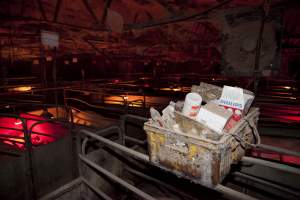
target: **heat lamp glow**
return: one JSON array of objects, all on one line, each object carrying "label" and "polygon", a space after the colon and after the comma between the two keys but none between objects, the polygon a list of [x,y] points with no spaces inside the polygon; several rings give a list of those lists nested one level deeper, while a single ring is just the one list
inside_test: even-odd
[{"label": "heat lamp glow", "polygon": [[[0,117],[0,142],[12,146],[16,147],[20,149],[24,149],[25,147],[24,134],[23,129],[23,125],[22,120],[11,117]],[[31,137],[31,141],[33,146],[37,146],[47,144],[55,141],[60,138],[64,137],[67,133],[67,129],[63,126],[59,124],[46,122],[46,123],[39,124],[33,127]],[[27,132],[36,122],[43,120],[47,120],[45,118],[35,115],[21,113],[19,116],[26,119]],[[48,135],[40,135],[36,133],[46,134]]]},{"label": "heat lamp glow", "polygon": [[19,86],[21,87],[17,87],[9,89],[9,91],[20,92],[25,92],[33,90],[32,89],[32,87],[30,86]]}]

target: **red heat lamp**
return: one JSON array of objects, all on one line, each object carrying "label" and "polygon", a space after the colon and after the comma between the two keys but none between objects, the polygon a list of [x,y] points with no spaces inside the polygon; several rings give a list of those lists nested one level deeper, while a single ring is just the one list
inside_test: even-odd
[{"label": "red heat lamp", "polygon": [[[24,126],[21,120],[13,117],[0,117],[0,142],[4,143],[4,144],[16,147],[19,149],[25,149],[24,130]],[[60,124],[52,122],[44,122],[33,127],[31,137],[31,141],[33,146],[38,146],[50,143],[55,141],[60,138],[64,137],[69,130]],[[36,123],[40,121],[47,120],[47,118],[35,115],[25,113],[21,113],[18,117],[26,119],[26,123],[27,131]],[[37,134],[39,133],[44,135]]]}]

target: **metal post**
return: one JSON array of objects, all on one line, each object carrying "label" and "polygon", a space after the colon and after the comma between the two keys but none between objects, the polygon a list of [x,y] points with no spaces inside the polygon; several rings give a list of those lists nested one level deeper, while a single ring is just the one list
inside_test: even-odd
[{"label": "metal post", "polygon": [[[57,86],[57,68],[56,64],[57,58],[57,50],[55,46],[54,48],[54,52],[53,65],[53,69],[52,71],[53,83],[55,89]],[[56,110],[56,118],[58,118],[58,94],[57,92],[59,91],[55,90],[54,93],[55,100]]]},{"label": "metal post", "polygon": [[268,1],[269,0],[264,0],[264,2],[262,8],[262,15],[260,28],[258,37],[256,46],[256,50],[254,70],[254,92],[257,93],[258,87],[259,79],[261,75],[260,64],[260,57],[261,51],[262,41],[264,30],[266,18],[267,14],[266,16],[265,6],[267,5]]},{"label": "metal post", "polygon": [[126,114],[127,115],[122,115],[120,120],[121,122],[120,129],[121,127],[121,135],[120,140],[121,138],[121,144],[124,145],[125,145],[126,129],[126,123],[128,119],[134,119],[136,121],[141,121],[145,122],[149,119],[146,118],[134,115]]},{"label": "metal post", "polygon": [[29,180],[30,180],[29,185],[30,195],[31,199],[37,199],[36,192],[34,176],[34,169],[33,156],[31,138],[31,134],[27,129],[27,121],[28,120],[24,119],[22,121],[24,136],[26,151],[27,168],[28,172]]},{"label": "metal post", "polygon": [[45,54],[43,46],[41,44],[40,51],[40,61],[41,59],[40,63],[41,69],[42,70],[41,77],[43,87],[46,88],[47,86],[47,74],[45,62]]},{"label": "metal post", "polygon": [[143,92],[143,108],[146,108],[146,99],[145,92]]},{"label": "metal post", "polygon": [[1,79],[1,85],[6,86],[7,84],[7,69],[6,65],[2,60],[2,41],[0,41],[0,60],[1,74],[2,74]]}]

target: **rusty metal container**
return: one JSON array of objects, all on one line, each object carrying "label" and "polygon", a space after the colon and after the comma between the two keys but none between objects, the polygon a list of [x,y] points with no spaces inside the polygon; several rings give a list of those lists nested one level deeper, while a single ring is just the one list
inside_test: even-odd
[{"label": "rusty metal container", "polygon": [[148,148],[151,163],[163,169],[171,172],[177,175],[177,176],[186,178],[196,183],[209,187],[213,187],[221,182],[230,171],[231,164],[239,161],[244,156],[247,145],[244,144],[253,143],[255,138],[254,133],[254,129],[256,129],[259,113],[259,108],[252,108],[247,116],[243,117],[236,126],[231,129],[229,133],[224,133],[218,140],[214,140],[195,135],[188,134],[158,127],[147,121],[144,125],[144,129],[147,134],[148,144]]}]

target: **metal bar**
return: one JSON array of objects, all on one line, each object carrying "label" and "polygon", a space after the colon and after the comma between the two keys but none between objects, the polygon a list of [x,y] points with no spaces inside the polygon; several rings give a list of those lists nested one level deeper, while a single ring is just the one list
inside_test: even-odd
[{"label": "metal bar", "polygon": [[80,99],[74,98],[64,98],[67,100],[71,100],[79,102],[93,108],[102,109],[112,111],[118,111],[122,113],[124,113],[124,111],[125,110],[116,108],[105,106],[99,106],[87,103],[87,102]]},{"label": "metal bar", "polygon": [[94,134],[103,136],[104,137],[111,135],[113,133],[117,133],[119,134],[121,130],[119,126],[118,126],[112,125],[114,126],[110,126],[101,130],[94,132]]},{"label": "metal bar", "polygon": [[31,134],[41,135],[53,138],[57,139],[61,138],[60,137],[53,135],[43,133],[32,131],[31,130]]},{"label": "metal bar", "polygon": [[87,157],[80,154],[79,153],[79,158],[88,165],[93,168],[97,170],[101,173],[103,174],[115,182],[119,183],[121,185],[139,196],[147,200],[155,200],[157,199],[153,197],[139,189],[130,184],[118,177],[111,173],[105,169],[101,167],[95,163],[89,160]]},{"label": "metal bar", "polygon": [[150,160],[149,156],[145,154],[138,152],[124,146],[107,139],[101,136],[95,134],[89,131],[85,130],[80,130],[79,134],[82,133],[93,138],[102,142],[106,144],[107,145],[124,152],[125,153],[132,156],[137,159],[141,160],[145,162],[149,162]]},{"label": "metal bar", "polygon": [[92,190],[98,194],[99,196],[105,200],[113,200],[113,199],[109,197],[106,193],[103,192],[99,189],[94,186],[90,183],[84,178],[83,177],[81,178],[84,183]]},{"label": "metal bar", "polygon": [[287,193],[289,193],[295,196],[300,197],[300,193],[298,192],[285,187],[283,187],[277,184],[271,183],[273,182],[266,181],[262,179],[252,176],[238,172],[234,172],[233,174],[234,176],[238,176],[252,181],[258,183],[271,187],[275,189],[277,189]]},{"label": "metal bar", "polygon": [[20,129],[7,127],[0,126],[0,129],[4,129],[9,130],[19,131],[22,132],[23,130],[24,129]]},{"label": "metal bar", "polygon": [[[45,55],[44,48],[42,44],[40,44],[40,60],[41,76],[41,80],[42,86],[43,88],[47,88],[47,72],[45,62]],[[45,96],[46,96],[45,92],[44,95]],[[44,102],[46,102],[45,100]]]},{"label": "metal bar", "polygon": [[0,42],[0,60],[1,74],[0,72],[1,76],[1,86],[6,86],[8,82],[7,75],[7,65],[2,62],[2,47],[3,45],[1,40]]},{"label": "metal bar", "polygon": [[163,182],[155,178],[149,176],[136,170],[126,167],[124,169],[133,174],[140,177],[148,180],[154,183],[155,183],[159,184],[168,189],[172,191],[173,192],[179,193],[180,195],[185,196],[191,199],[195,199],[197,198],[193,197],[178,189],[173,186]]},{"label": "metal bar", "polygon": [[147,140],[139,140],[132,137],[126,136],[125,135],[125,140],[138,144],[143,145],[147,143]]},{"label": "metal bar", "polygon": [[53,21],[53,22],[57,22],[57,21],[59,14],[61,6],[62,0],[57,0],[55,10]]},{"label": "metal bar", "polygon": [[126,121],[127,123],[128,119],[132,119],[136,121],[132,121],[135,122],[137,121],[135,120],[143,121],[144,122],[148,121],[148,119],[143,117],[138,116],[129,114],[125,114],[127,115],[122,115],[120,119],[120,124],[122,136],[121,137],[121,144],[124,145],[125,145],[126,131]]},{"label": "metal bar", "polygon": [[65,193],[70,191],[70,189],[72,189],[77,186],[81,184],[82,182],[82,178],[80,177],[76,179],[66,184],[65,184],[59,188],[44,196],[38,199],[41,200],[48,200],[52,199],[50,200],[56,199],[61,196]]},{"label": "metal bar", "polygon": [[227,198],[233,200],[231,199],[240,200],[257,200],[257,198],[252,197],[243,193],[236,191],[228,187],[226,187],[222,185],[218,184],[220,185],[217,185],[214,189],[219,192],[220,192],[226,196]]},{"label": "metal bar", "polygon": [[293,156],[300,157],[300,152],[293,151],[286,149],[274,146],[262,144],[259,145],[255,148],[260,149],[272,151],[278,153],[289,155]]},{"label": "metal bar", "polygon": [[26,156],[28,160],[28,171],[30,179],[30,185],[32,185],[31,189],[30,187],[31,196],[32,194],[32,199],[37,199],[35,183],[34,171],[35,173],[34,166],[33,157],[32,153],[32,149],[31,136],[30,131],[27,130],[27,123],[25,119],[22,123],[24,131],[24,135],[26,151]]},{"label": "metal bar", "polygon": [[249,157],[244,156],[241,160],[241,162],[246,162],[248,163],[260,165],[275,169],[286,172],[292,173],[298,175],[300,175],[300,169],[286,165],[277,163],[255,158]]}]

